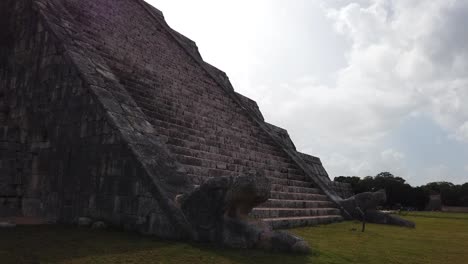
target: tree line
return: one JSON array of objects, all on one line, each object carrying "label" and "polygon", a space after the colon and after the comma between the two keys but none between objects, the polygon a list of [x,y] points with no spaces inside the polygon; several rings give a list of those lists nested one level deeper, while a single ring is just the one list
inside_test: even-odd
[{"label": "tree line", "polygon": [[430,195],[435,194],[440,194],[443,206],[455,206],[468,207],[468,183],[458,185],[448,182],[432,182],[422,186],[417,187],[413,187],[407,183],[405,179],[395,176],[388,172],[382,172],[374,176],[369,176],[362,178],[355,176],[343,176],[335,177],[334,181],[349,183],[355,194],[370,191],[376,191],[381,189],[385,189],[387,194],[387,201],[384,205],[385,208],[394,209],[401,207],[413,208],[417,210],[424,210],[429,200]]}]

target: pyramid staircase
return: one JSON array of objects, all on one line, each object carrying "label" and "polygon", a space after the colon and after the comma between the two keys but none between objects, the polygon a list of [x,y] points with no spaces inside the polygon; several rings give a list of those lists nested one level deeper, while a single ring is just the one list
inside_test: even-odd
[{"label": "pyramid staircase", "polygon": [[[201,87],[197,87],[198,91],[175,87],[168,89],[154,89],[162,85],[157,73],[140,69],[137,76],[128,69],[128,65],[121,62],[103,49],[90,49],[93,58],[101,57],[119,79],[120,83],[135,101],[155,129],[156,133],[167,146],[176,159],[183,165],[195,186],[201,184],[209,177],[230,176],[238,175],[247,168],[263,169],[272,182],[271,198],[251,213],[252,218],[261,219],[277,229],[333,223],[342,220],[339,209],[322,191],[311,182],[300,168],[289,159],[267,135],[258,131],[252,132],[250,121],[236,114],[227,117],[227,122],[220,121],[220,117],[224,117],[229,110],[238,107],[235,102],[226,95],[226,91]],[[97,37],[86,31],[81,33],[81,38],[92,44]],[[191,42],[181,35],[177,35],[177,39]],[[220,71],[209,65],[211,71]],[[238,95],[241,100],[251,100]],[[209,93],[210,99],[205,98]],[[236,141],[243,141],[239,145]],[[188,49],[187,45],[182,45]]]},{"label": "pyramid staircase", "polygon": [[265,203],[253,209],[251,216],[254,218],[261,219],[265,222],[269,223],[273,229],[281,229],[333,223],[343,220],[340,211],[332,201],[319,189],[314,187],[312,183],[303,179],[291,179],[271,178],[272,184],[271,198]]},{"label": "pyramid staircase", "polygon": [[[263,144],[251,138],[250,144],[256,147],[254,152],[258,159],[252,158],[248,155],[242,155],[243,150],[225,141],[221,144],[222,148],[232,150],[222,154],[216,154],[206,151],[214,145],[197,143],[197,139],[213,133],[210,129],[199,129],[197,125],[184,124],[183,120],[178,119],[173,110],[154,103],[150,104],[145,102],[145,97],[140,94],[156,95],[148,90],[147,86],[139,83],[120,71],[120,76],[127,76],[123,80],[129,92],[155,127],[159,135],[167,138],[166,144],[174,156],[186,169],[195,186],[201,184],[210,177],[237,175],[247,168],[263,168],[272,185],[271,198],[265,203],[258,207],[253,209],[251,216],[257,219],[261,219],[269,224],[275,229],[281,229],[333,223],[343,220],[340,211],[332,201],[317,187],[304,174],[292,161],[284,157],[284,154],[268,144]],[[184,115],[194,122],[200,122],[200,117],[186,110]],[[180,109],[185,106],[172,99],[174,109]],[[203,120],[216,121],[207,117]],[[147,80],[151,80],[151,76],[147,76]],[[233,129],[227,125],[226,129]],[[244,137],[250,137],[246,133]],[[166,98],[161,97],[161,101]]]},{"label": "pyramid staircase", "polygon": [[[202,184],[208,177],[237,176],[247,169],[262,170],[272,182],[271,198],[265,203],[254,209],[251,216],[268,223],[276,229],[325,224],[342,220],[340,211],[322,189],[315,185],[310,177],[327,173],[304,172],[293,158],[284,150],[295,151],[288,143],[285,148],[270,136],[277,131],[265,122],[255,102],[235,93],[224,73],[205,63],[199,55],[194,43],[170,29],[157,11],[138,8],[142,1],[88,1],[68,1],[68,12],[59,12],[67,27],[72,34],[62,36],[62,41],[69,40],[68,47],[73,47],[70,53],[81,70],[85,68],[88,79],[104,87],[111,86],[112,97],[107,98],[100,94],[95,96],[101,98],[119,122],[132,128],[157,137],[184,168],[193,185]],[[112,3],[113,13],[104,12],[92,13],[87,10],[100,10],[105,3]],[[126,28],[130,25],[142,31],[113,30]],[[95,91],[106,95],[110,92],[98,87]],[[131,46],[132,50],[130,58],[128,50]],[[146,10],[154,19],[150,20]]]},{"label": "pyramid staircase", "polygon": [[[262,168],[272,184],[271,197],[267,202],[254,209],[251,214],[252,218],[261,219],[269,224],[275,229],[281,229],[333,223],[343,220],[340,211],[336,206],[304,173],[295,163],[286,158],[283,153],[271,145],[260,142],[253,137],[249,143],[256,148],[252,151],[257,158],[253,158],[249,155],[241,155],[245,149],[238,148],[235,144],[231,144],[226,141],[216,146],[231,150],[221,154],[211,153],[208,149],[217,145],[214,141],[212,145],[205,143],[200,144],[197,140],[213,133],[211,129],[201,129],[196,125],[188,124],[174,115],[174,109],[180,109],[185,106],[172,99],[173,105],[169,108],[153,103],[146,103],[143,94],[155,96],[154,91],[149,91],[147,85],[143,85],[125,73],[119,72],[123,82],[134,99],[155,127],[159,135],[167,138],[166,144],[174,156],[186,169],[195,186],[201,184],[210,177],[237,175],[247,168]],[[191,113],[185,108],[184,116],[195,122],[201,122],[197,113]],[[203,118],[211,123],[217,122],[207,117]],[[151,76],[147,76],[146,80],[151,80]],[[226,126],[226,129],[232,130],[232,127]],[[165,98],[161,96],[160,102]],[[244,137],[250,137],[246,133]],[[234,134],[241,132],[237,130]]]}]

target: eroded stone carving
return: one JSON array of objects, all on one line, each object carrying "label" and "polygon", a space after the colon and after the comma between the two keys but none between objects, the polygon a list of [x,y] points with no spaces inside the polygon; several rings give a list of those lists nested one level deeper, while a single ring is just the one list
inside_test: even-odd
[{"label": "eroded stone carving", "polygon": [[194,229],[194,240],[201,242],[209,242],[235,248],[255,248],[276,251],[300,253],[308,253],[310,249],[307,243],[302,239],[285,232],[273,231],[269,225],[257,220],[249,220],[248,215],[254,207],[268,200],[270,196],[271,184],[268,178],[255,172],[249,172],[240,176],[234,177],[219,177],[210,179],[190,193],[178,197],[177,201],[184,214]]},{"label": "eroded stone carving", "polygon": [[376,192],[369,192],[361,193],[347,199],[342,200],[340,204],[346,212],[344,215],[348,220],[353,219],[362,219],[362,214],[364,214],[366,221],[371,223],[397,225],[414,228],[416,223],[403,219],[399,217],[381,212],[376,209],[378,205],[386,201],[387,197],[386,196],[385,190],[380,190]]}]

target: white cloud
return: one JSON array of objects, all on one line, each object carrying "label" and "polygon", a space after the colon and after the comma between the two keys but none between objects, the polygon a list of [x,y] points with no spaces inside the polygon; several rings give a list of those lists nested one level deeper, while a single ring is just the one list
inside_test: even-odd
[{"label": "white cloud", "polygon": [[431,166],[421,171],[421,173],[426,181],[424,183],[431,182],[448,181],[457,184],[462,184],[467,182],[466,173],[466,171],[460,174],[454,174],[452,169],[448,165],[444,164],[436,164],[438,165]]},{"label": "white cloud", "polygon": [[[468,107],[461,103],[462,98],[467,98],[468,92],[467,60],[468,46],[461,43],[454,47],[453,42],[468,39],[468,29],[459,23],[468,21],[468,1],[413,1],[399,0],[393,1],[375,0],[367,7],[352,3],[340,9],[333,9],[328,13],[342,33],[347,35],[354,41],[349,56],[348,66],[339,74],[339,88],[344,89],[368,90],[364,97],[375,99],[377,105],[367,104],[382,117],[401,116],[413,111],[430,111],[434,119],[448,131],[455,132],[468,118]],[[461,15],[465,17],[461,22]]]},{"label": "white cloud", "polygon": [[[205,58],[228,73],[237,90],[257,101],[268,121],[288,129],[299,149],[322,158],[331,176],[344,175],[373,175],[386,170],[419,183],[427,182],[425,174],[432,180],[461,177],[450,171],[451,167],[443,165],[432,167],[428,163],[426,171],[420,173],[414,172],[414,166],[408,162],[414,153],[403,153],[386,141],[405,121],[418,116],[428,117],[446,131],[446,137],[468,143],[468,104],[464,102],[468,94],[468,26],[468,0],[355,0],[319,0],[322,10],[317,11],[315,6],[307,6],[308,1],[296,0],[289,2],[272,0],[268,1],[180,1],[155,0],[156,5],[161,4],[170,24],[197,42]],[[313,12],[320,12],[328,18],[328,22],[316,21],[312,24],[324,22],[318,27],[305,27],[306,21],[297,19]],[[326,65],[331,60],[333,65],[343,64],[327,74],[319,70],[321,65]],[[342,56],[331,56],[334,50],[323,55],[314,50],[326,51],[329,45],[337,48],[336,53],[346,53]],[[300,9],[288,8],[294,4],[306,10],[302,14]],[[290,72],[302,72],[302,77],[293,76]],[[316,63],[312,65],[303,62],[315,59]],[[348,49],[338,50],[344,42]],[[287,57],[294,57],[295,61],[287,61]],[[317,32],[315,36],[306,30]],[[180,8],[180,2],[187,6]]]},{"label": "white cloud", "polygon": [[399,162],[404,159],[405,155],[402,153],[393,149],[388,149],[381,152],[381,156],[383,160],[387,160],[392,161]]},{"label": "white cloud", "polygon": [[[337,73],[336,86],[323,85],[313,75],[275,87],[267,86],[258,89],[258,94],[252,93],[254,98],[260,98],[259,103],[269,119],[289,129],[299,147],[309,152],[321,155],[332,174],[374,175],[385,168],[396,173],[408,173],[408,165],[403,162],[405,155],[384,147],[383,139],[409,117],[424,113],[447,131],[447,135],[460,141],[468,139],[468,104],[463,104],[463,98],[468,98],[468,42],[452,44],[460,40],[468,39],[468,27],[463,27],[461,21],[468,24],[468,2],[440,0],[435,1],[375,0],[363,4],[349,2],[339,7],[329,8],[327,12],[337,31],[350,39],[352,45],[347,54],[347,65]],[[438,166],[438,171],[432,169],[430,174],[445,177]],[[415,175],[403,175],[412,178],[419,177]]]},{"label": "white cloud", "polygon": [[451,180],[449,176],[450,176],[450,171],[449,167],[443,164],[439,164],[434,166],[429,167],[422,171],[422,173],[427,181],[428,182],[432,182],[447,181]]},{"label": "white cloud", "polygon": [[455,138],[461,141],[465,141],[468,142],[468,121],[459,127],[455,133]]}]

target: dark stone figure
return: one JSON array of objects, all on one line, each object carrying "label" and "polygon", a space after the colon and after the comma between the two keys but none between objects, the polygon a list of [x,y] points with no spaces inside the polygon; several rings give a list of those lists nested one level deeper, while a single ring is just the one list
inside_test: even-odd
[{"label": "dark stone figure", "polygon": [[439,194],[431,194],[429,198],[429,200],[426,206],[426,210],[429,211],[441,211],[442,209],[442,202],[441,195]]},{"label": "dark stone figure", "polygon": [[381,212],[376,209],[378,205],[386,201],[386,195],[385,190],[380,190],[376,192],[367,192],[358,194],[350,198],[342,200],[340,204],[347,213],[344,213],[344,215],[348,220],[353,219],[362,219],[364,213],[365,221],[372,223],[383,224],[395,225],[414,228],[415,227],[415,223],[401,218],[399,217]]},{"label": "dark stone figure", "polygon": [[194,229],[194,240],[201,242],[213,242],[224,246],[238,248],[256,248],[275,251],[301,253],[308,253],[310,249],[307,243],[301,239],[286,232],[274,231],[266,224],[257,220],[249,220],[248,215],[253,208],[268,200],[270,196],[271,184],[268,178],[255,172],[251,172],[237,177],[222,177],[212,178],[188,194],[177,197],[177,201],[187,219]]}]

